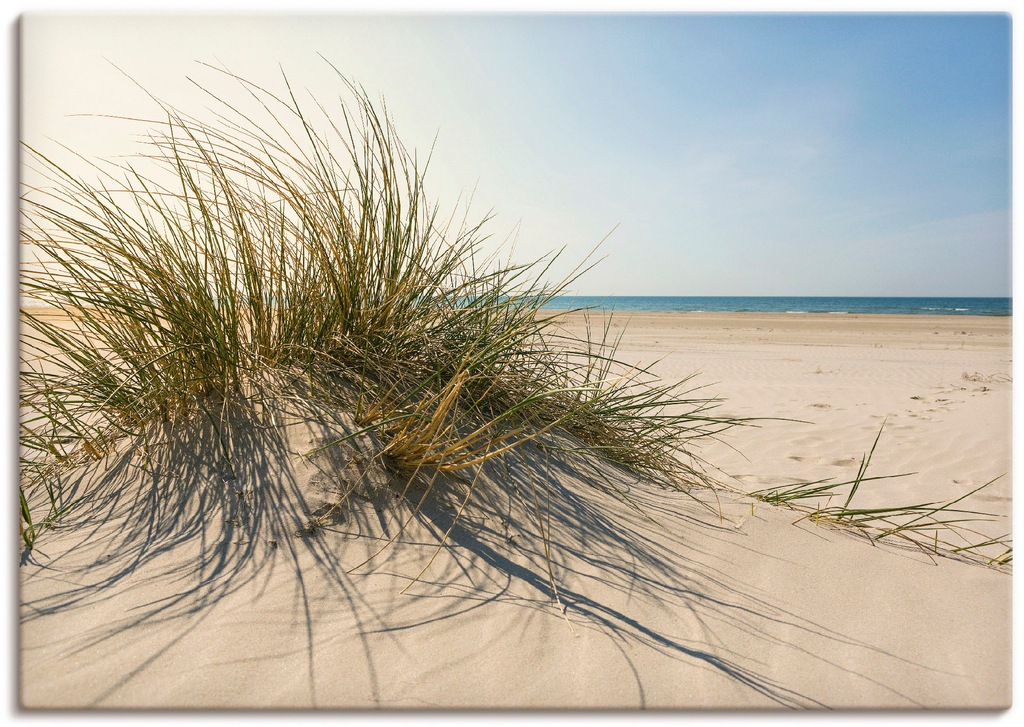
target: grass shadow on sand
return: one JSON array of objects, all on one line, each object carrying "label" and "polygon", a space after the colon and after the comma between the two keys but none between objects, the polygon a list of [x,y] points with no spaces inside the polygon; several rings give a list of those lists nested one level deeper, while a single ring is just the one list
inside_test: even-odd
[{"label": "grass shadow on sand", "polygon": [[[601,669],[615,676],[616,692],[601,701],[622,706],[665,706],[665,694],[649,694],[653,666],[726,685],[726,704],[823,708],[824,700],[771,664],[795,660],[888,690],[894,702],[915,706],[916,701],[837,655],[869,654],[902,669],[929,670],[926,665],[907,663],[884,648],[831,628],[787,599],[784,588],[758,583],[741,564],[781,558],[758,551],[713,500],[705,506],[692,495],[659,490],[616,468],[534,447],[529,461],[488,464],[470,495],[485,505],[460,513],[460,489],[439,487],[420,504],[423,491],[410,487],[403,496],[373,485],[310,532],[303,525],[359,480],[352,467],[354,453],[328,449],[307,460],[295,456],[331,434],[319,423],[283,435],[275,428],[234,423],[225,442],[209,424],[174,429],[147,457],[141,447],[82,471],[67,487],[90,485],[96,494],[29,557],[22,571],[22,694],[38,695],[68,679],[79,687],[62,698],[79,707],[137,703],[136,691],[165,670],[183,650],[195,655],[190,666],[214,663],[230,672],[242,662],[284,665],[304,673],[301,702],[311,705],[407,706],[398,672],[411,666],[409,653],[395,662],[390,653],[440,639],[431,666],[418,665],[419,693],[433,694],[441,705],[498,706],[468,683],[463,694],[444,691],[445,677],[431,687],[431,675],[468,673],[484,662],[512,682],[524,679],[516,645],[543,643],[537,677],[511,705],[557,707],[559,690],[541,679],[546,669]],[[87,675],[57,675],[68,659],[94,666]],[[224,632],[254,635],[266,630],[261,648],[223,637]],[[340,690],[333,682],[338,652],[352,686]],[[238,698],[263,704],[257,685]],[[196,654],[197,644],[212,650],[203,660]],[[363,480],[383,473],[362,471]],[[578,664],[589,653],[593,666]]]}]

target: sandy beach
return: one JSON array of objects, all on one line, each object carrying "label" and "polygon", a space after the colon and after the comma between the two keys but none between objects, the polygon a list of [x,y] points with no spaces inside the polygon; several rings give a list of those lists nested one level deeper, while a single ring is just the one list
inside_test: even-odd
[{"label": "sandy beach", "polygon": [[[1000,537],[1011,530],[1011,319],[997,317],[654,313],[616,316],[610,331],[629,321],[618,355],[672,381],[692,375],[699,394],[722,399],[715,412],[749,420],[695,451],[732,492],[666,492],[613,470],[545,471],[548,542],[538,535],[538,517],[511,504],[501,517],[473,513],[450,529],[458,504],[443,499],[413,516],[402,503],[369,503],[312,535],[295,532],[342,476],[374,477],[377,473],[352,461],[301,457],[331,435],[314,427],[296,428],[280,447],[255,430],[236,446],[236,469],[229,477],[210,454],[217,446],[200,427],[169,433],[155,468],[144,468],[134,459],[111,457],[73,481],[104,484],[103,496],[42,537],[20,567],[19,693],[26,708],[669,708],[673,709],[882,708],[1008,708],[1011,700],[1011,577],[1008,567],[997,568],[799,520],[800,513],[754,501],[741,493],[798,482],[851,479],[881,430],[869,475],[904,475],[863,483],[855,502],[866,508],[948,500],[995,480],[957,506],[992,513],[994,521],[970,524],[981,537]],[[627,494],[639,508],[589,486],[602,478]],[[530,489],[530,474],[513,469],[502,474]],[[390,547],[380,550],[406,516],[410,526]]]},{"label": "sandy beach", "polygon": [[613,317],[613,335],[624,325],[629,332],[619,352],[624,360],[650,366],[659,377],[673,381],[695,373],[694,384],[708,387],[702,391],[723,400],[716,412],[743,418],[777,418],[730,431],[721,442],[702,448],[701,455],[744,491],[800,480],[847,479],[885,424],[869,472],[880,475],[912,473],[905,477],[874,483],[858,492],[858,501],[867,506],[951,498],[997,477],[1001,478],[968,502],[977,509],[993,509],[1009,517],[1011,486],[1011,319],[1007,317],[798,314],[645,313]]}]

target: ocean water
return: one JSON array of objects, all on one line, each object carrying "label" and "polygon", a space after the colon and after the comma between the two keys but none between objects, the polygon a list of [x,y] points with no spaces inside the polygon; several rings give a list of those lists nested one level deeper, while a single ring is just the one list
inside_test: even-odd
[{"label": "ocean water", "polygon": [[1012,314],[1012,298],[892,297],[761,297],[739,296],[560,296],[551,299],[544,307],[551,309],[566,309],[584,307],[605,310],[643,312],[656,311],[808,313],[960,315],[1007,316]]}]

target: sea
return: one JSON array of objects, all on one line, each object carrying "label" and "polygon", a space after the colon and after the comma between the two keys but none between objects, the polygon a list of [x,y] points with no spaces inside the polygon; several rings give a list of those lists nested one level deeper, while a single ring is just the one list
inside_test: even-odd
[{"label": "sea", "polygon": [[804,297],[768,296],[558,296],[549,300],[543,307],[560,310],[579,308],[633,312],[659,312],[664,311],[709,312],[807,313],[1005,316],[1012,315],[1012,298],[1005,297]]}]

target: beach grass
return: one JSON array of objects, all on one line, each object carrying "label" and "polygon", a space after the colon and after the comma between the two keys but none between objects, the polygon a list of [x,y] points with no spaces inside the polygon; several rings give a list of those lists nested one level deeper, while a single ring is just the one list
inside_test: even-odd
[{"label": "beach grass", "polygon": [[[993,566],[1004,566],[1012,562],[1012,546],[1009,534],[994,538],[986,538],[972,527],[973,523],[993,521],[994,516],[985,512],[954,507],[995,482],[998,477],[949,500],[866,508],[853,506],[853,501],[860,487],[866,482],[903,477],[913,473],[867,476],[868,469],[885,427],[883,423],[868,452],[862,456],[857,473],[853,479],[840,482],[830,479],[797,483],[748,492],[755,500],[792,509],[802,513],[796,522],[807,521],[861,533],[875,542],[888,538],[908,544],[930,555],[962,554]],[[832,504],[833,499],[840,497],[842,505]]]},{"label": "beach grass", "polygon": [[[90,177],[74,173],[53,154],[26,147],[29,163],[46,180],[22,193],[21,342],[21,537],[26,548],[89,492],[64,493],[60,474],[126,446],[153,445],[152,429],[199,419],[218,429],[231,426],[234,411],[247,410],[274,426],[282,408],[346,422],[346,432],[319,448],[373,444],[369,454],[405,493],[412,481],[426,482],[427,495],[438,477],[457,478],[473,489],[483,466],[512,457],[528,461],[524,449],[600,459],[680,491],[710,483],[691,447],[740,422],[713,415],[717,402],[688,381],[661,383],[647,370],[620,362],[606,328],[575,338],[561,324],[567,314],[542,308],[586,270],[586,262],[561,281],[547,282],[554,256],[525,264],[499,258],[486,243],[486,219],[471,223],[456,213],[442,218],[423,188],[427,164],[401,145],[389,116],[360,88],[338,75],[344,96],[336,109],[304,99],[284,77],[280,94],[220,70],[235,85],[240,101],[235,106],[210,94],[217,109],[207,122],[154,99],[159,117],[135,120],[146,133],[140,153],[126,161],[91,161]],[[240,111],[243,100],[255,109],[251,115]],[[230,447],[221,452],[230,467]]]}]

